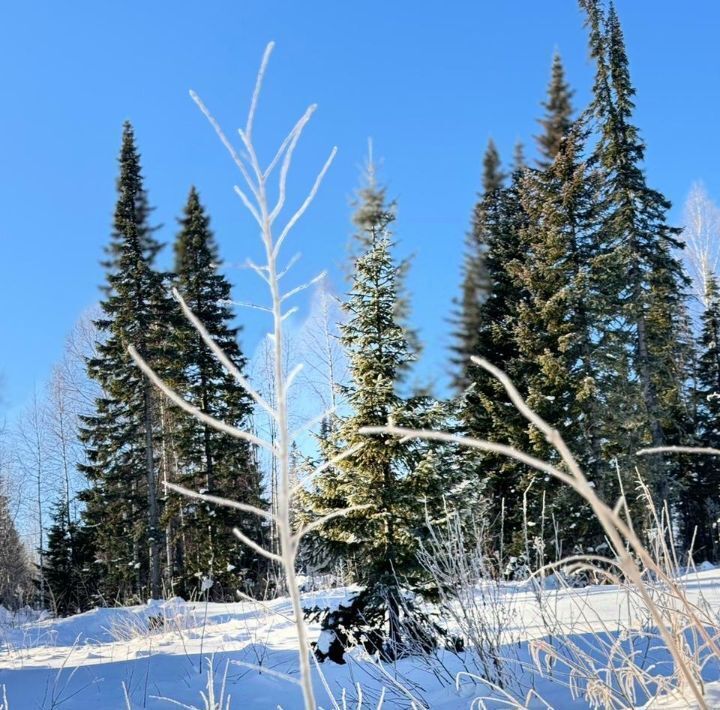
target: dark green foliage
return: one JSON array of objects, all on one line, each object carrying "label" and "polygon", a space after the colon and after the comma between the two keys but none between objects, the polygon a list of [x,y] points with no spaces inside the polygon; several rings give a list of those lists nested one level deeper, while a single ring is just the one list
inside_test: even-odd
[{"label": "dark green foliage", "polygon": [[[184,595],[197,591],[199,579],[205,576],[215,581],[210,595],[216,599],[233,599],[235,588],[249,593],[257,588],[263,563],[231,533],[236,526],[254,540],[262,541],[264,533],[258,518],[226,507],[207,504],[170,494],[166,516],[174,550],[173,566]],[[214,340],[242,373],[246,368],[246,360],[237,341],[238,328],[232,327],[233,314],[230,305],[230,284],[219,271],[220,262],[217,246],[209,225],[209,219],[193,187],[190,192],[175,245],[175,284],[184,301]],[[263,506],[260,476],[253,448],[246,442],[223,434],[187,414],[173,410],[171,414],[173,457],[178,466],[170,475],[184,486],[259,507]],[[174,375],[177,388],[189,402],[204,412],[237,428],[248,430],[251,426],[252,400],[232,375],[218,362],[192,324],[184,317],[177,322],[172,338],[177,371]]]},{"label": "dark green foliage", "polygon": [[[522,390],[532,363],[521,359],[515,333],[520,305],[529,298],[524,288],[519,287],[516,272],[525,257],[521,234],[528,221],[522,206],[521,193],[524,170],[513,173],[510,185],[493,193],[484,200],[481,239],[486,248],[484,262],[490,285],[489,291],[478,312],[478,325],[474,335],[472,354],[484,358],[505,371]],[[469,385],[463,394],[460,406],[461,429],[467,436],[510,444],[522,449],[527,448],[527,424],[511,404],[501,385],[478,366],[471,364],[468,370]],[[468,463],[478,480],[488,504],[487,513],[496,531],[504,527],[504,545],[521,529],[522,479],[526,471],[523,467],[506,458],[488,454],[474,456]]]},{"label": "dark green foliage", "polygon": [[[665,217],[670,204],[662,194],[648,187],[642,167],[645,147],[632,121],[635,91],[631,83],[623,36],[615,9],[611,4],[606,21],[596,1],[584,0],[581,4],[587,10],[591,51],[596,63],[594,97],[590,110],[599,134],[593,157],[602,172],[594,277],[596,281],[595,290],[604,301],[596,307],[598,333],[603,342],[612,343],[616,371],[622,373],[625,383],[622,391],[611,392],[610,411],[623,410],[624,420],[616,436],[621,467],[628,471],[635,465],[634,452],[642,446],[684,442],[688,426],[683,391],[683,383],[688,357],[681,335],[686,317],[683,292],[689,283],[675,252],[681,245],[677,238],[679,230],[668,225]],[[642,471],[656,500],[671,499],[677,469],[673,463],[660,455],[648,459]]]},{"label": "dark green foliage", "polygon": [[59,502],[55,507],[52,514],[52,523],[48,532],[45,555],[45,576],[49,589],[50,603],[57,615],[64,616],[85,611],[101,601],[97,596],[96,556],[93,547],[93,541],[87,530],[67,516],[67,508],[64,502]]},{"label": "dark green foliage", "polygon": [[114,227],[108,251],[106,295],[101,303],[103,315],[96,323],[101,338],[97,345],[97,356],[88,361],[88,373],[103,389],[94,414],[84,417],[81,435],[89,462],[81,467],[92,485],[83,495],[86,522],[94,537],[101,575],[100,592],[106,600],[157,597],[161,594],[160,557],[162,534],[159,524],[157,444],[161,434],[158,416],[159,396],[129,357],[126,346],[133,344],[141,355],[163,374],[162,365],[170,360],[164,344],[166,324],[172,320],[174,310],[168,298],[162,276],[152,269],[152,260],[160,248],[148,223],[149,210],[132,128],[127,122],[124,127]]},{"label": "dark green foliage", "polygon": [[[718,521],[720,517],[720,468],[715,456],[699,456],[684,462],[688,469],[680,499],[683,527],[683,542],[688,549],[692,543],[695,561],[718,560]],[[706,278],[705,308],[703,313],[697,374],[696,394],[697,400],[697,446],[720,448],[720,292],[716,275],[709,273]]]},{"label": "dark green foliage", "polygon": [[488,257],[488,230],[487,226],[488,212],[494,204],[496,194],[502,187],[504,176],[500,169],[500,158],[493,141],[490,139],[483,160],[483,190],[473,211],[471,230],[467,237],[463,266],[461,293],[458,312],[454,319],[455,328],[452,363],[454,367],[453,386],[460,394],[472,382],[470,357],[478,354],[478,334],[483,324],[482,306],[491,288],[491,278],[486,261]]},{"label": "dark green foliage", "polygon": [[[512,267],[518,288],[523,289],[527,297],[519,305],[515,330],[519,359],[527,364],[523,385],[529,405],[548,422],[558,429],[588,477],[604,495],[606,481],[614,476],[605,445],[613,433],[606,427],[610,419],[603,390],[611,384],[606,364],[602,360],[604,349],[594,330],[596,298],[591,275],[594,264],[596,201],[600,174],[583,161],[583,150],[588,131],[579,122],[560,140],[555,158],[545,171],[526,171],[522,181],[521,199],[528,221],[521,234],[525,257]],[[577,546],[586,549],[602,541],[598,524],[588,507],[571,489],[549,477],[532,472],[523,483],[523,488],[534,482],[529,498],[528,517],[536,536],[543,527],[547,543],[559,544],[558,554],[571,551]],[[535,428],[529,431],[531,452],[539,458],[558,464],[558,455]]]},{"label": "dark green foliage", "polygon": [[537,162],[539,168],[546,169],[551,165],[560,148],[561,142],[573,125],[573,112],[572,99],[573,93],[566,81],[564,68],[559,53],[555,52],[553,56],[551,72],[551,78],[548,88],[546,100],[542,104],[545,111],[544,117],[538,121],[544,130],[536,139],[540,156]]}]

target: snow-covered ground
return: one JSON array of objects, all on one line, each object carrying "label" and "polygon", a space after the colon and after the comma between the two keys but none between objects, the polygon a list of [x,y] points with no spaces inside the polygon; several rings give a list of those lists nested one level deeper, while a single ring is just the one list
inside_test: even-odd
[{"label": "snow-covered ground", "polygon": [[[201,693],[208,694],[208,668],[213,667],[216,702],[224,685],[230,708],[301,708],[303,699],[296,683],[298,668],[289,600],[279,599],[263,604],[218,604],[188,603],[178,600],[126,608],[98,609],[72,618],[31,620],[0,615],[0,687],[6,690],[7,706],[3,710],[58,708],[65,710],[143,708],[206,707]],[[528,640],[548,637],[548,614],[553,618],[554,639],[569,639],[579,648],[600,653],[602,639],[622,644],[629,641],[617,631],[643,626],[625,591],[609,586],[544,591],[541,599],[526,587],[508,585],[495,600],[504,611],[508,679],[509,683],[528,688],[533,686],[552,708],[588,708],[588,700],[572,698],[560,665],[542,677],[533,665]],[[355,649],[344,667],[328,662],[315,668],[314,681],[319,705],[326,708],[358,706],[375,708],[384,686],[384,707],[410,707],[414,696],[417,707],[446,708],[470,708],[475,698],[492,696],[493,691],[462,674],[455,685],[452,678],[463,670],[478,673],[468,654],[441,653],[433,660],[405,659],[394,665],[379,666]],[[720,570],[705,570],[682,578],[689,597],[720,611]],[[720,667],[714,659],[703,668],[708,707],[720,707]],[[656,644],[645,647],[635,642],[652,673],[667,673],[668,655]],[[305,605],[335,605],[348,597],[348,589],[305,594]],[[675,696],[650,707],[691,707],[689,699]],[[165,626],[150,631],[151,617],[164,616]],[[529,707],[548,707],[531,696]],[[487,707],[508,707],[508,703],[488,702]],[[317,639],[318,629],[313,627],[311,636]],[[498,606],[489,611],[496,617]]]}]

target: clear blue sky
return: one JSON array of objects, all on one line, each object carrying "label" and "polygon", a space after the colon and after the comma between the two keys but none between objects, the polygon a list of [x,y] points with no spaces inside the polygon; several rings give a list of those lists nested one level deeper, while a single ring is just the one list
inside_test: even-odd
[{"label": "clear blue sky", "polygon": [[[224,258],[236,263],[257,252],[255,232],[231,189],[237,178],[228,158],[187,94],[195,88],[229,131],[242,124],[259,58],[268,39],[277,43],[259,113],[259,132],[271,142],[278,140],[311,101],[320,107],[298,154],[293,185],[305,186],[333,144],[339,147],[338,158],[317,201],[288,247],[304,252],[297,279],[328,266],[339,289],[349,233],[349,204],[370,135],[384,161],[383,173],[400,205],[397,230],[402,252],[416,254],[409,280],[415,322],[428,346],[424,371],[442,373],[449,339],[448,312],[458,289],[459,263],[486,140],[492,135],[507,160],[517,138],[531,144],[555,46],[561,50],[579,107],[586,103],[592,75],[581,16],[573,0],[496,2],[343,1],[220,0],[211,2],[127,0],[116,2],[90,0],[6,2],[0,32],[3,104],[0,114],[0,367],[5,412],[20,406],[58,358],[65,335],[81,312],[96,300],[103,275],[98,262],[110,231],[121,124],[128,117],[135,125],[149,193],[164,241],[171,241],[190,183],[196,184],[211,213]],[[703,179],[712,195],[719,196],[720,110],[720,5],[712,0],[619,1],[638,98],[637,120],[647,143],[650,182],[673,199],[676,223],[692,180]],[[259,288],[251,272],[231,271],[238,299],[253,298]],[[257,317],[249,318],[243,341],[250,351],[261,333]],[[170,263],[167,249],[160,265]]]}]

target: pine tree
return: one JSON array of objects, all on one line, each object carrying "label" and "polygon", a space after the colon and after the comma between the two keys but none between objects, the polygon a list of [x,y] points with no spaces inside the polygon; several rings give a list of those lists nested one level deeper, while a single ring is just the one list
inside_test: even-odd
[{"label": "pine tree", "polygon": [[[648,187],[642,167],[645,147],[632,121],[635,91],[631,83],[623,35],[617,15],[611,3],[606,21],[596,0],[581,0],[589,19],[591,53],[596,63],[594,96],[590,111],[598,126],[600,135],[593,156],[603,171],[595,276],[597,280],[595,290],[604,303],[596,307],[600,335],[606,342],[613,341],[618,368],[627,370],[625,391],[615,392],[611,410],[623,409],[625,415],[624,440],[619,443],[622,465],[629,469],[637,463],[629,459],[643,445],[661,446],[670,442],[680,443],[686,435],[685,407],[683,389],[684,368],[688,358],[682,345],[681,331],[685,320],[684,291],[689,282],[674,251],[682,246],[677,237],[679,230],[666,224],[666,214],[671,204],[662,194]],[[661,455],[650,458],[644,471],[656,500],[668,500],[671,495],[676,468]]]},{"label": "pine tree", "polygon": [[[213,580],[212,597],[233,599],[235,588],[250,592],[257,587],[261,565],[256,554],[241,544],[232,533],[233,526],[239,528],[253,539],[262,539],[263,533],[255,516],[243,515],[232,509],[175,498],[173,508],[176,518],[178,506],[182,507],[182,529],[177,529],[176,546],[181,546],[179,572],[184,579],[185,594],[203,576]],[[241,372],[246,369],[246,360],[237,341],[239,329],[230,325],[234,317],[230,305],[231,286],[219,270],[220,262],[217,245],[196,189],[191,188],[175,245],[175,284],[183,299],[211,336]],[[186,414],[174,412],[173,440],[174,453],[178,463],[177,479],[188,488],[262,507],[262,487],[254,450],[246,442],[226,436]],[[175,358],[182,371],[176,374],[178,389],[188,401],[207,414],[245,430],[254,411],[250,397],[235,379],[217,360],[189,321],[182,319],[177,324],[173,338]]]},{"label": "pine tree", "polygon": [[[698,406],[697,446],[720,448],[720,353],[720,289],[716,275],[708,272],[705,278],[706,288],[700,343],[700,356],[698,361],[696,394]],[[687,549],[692,543],[694,557],[697,562],[703,559],[718,560],[718,522],[720,518],[720,469],[714,457],[699,456],[694,460],[682,491],[681,504],[684,544]]]},{"label": "pine tree", "polygon": [[161,364],[169,359],[163,347],[163,330],[173,310],[166,293],[163,277],[152,269],[153,259],[161,247],[148,223],[149,210],[132,125],[125,123],[123,133],[114,226],[106,263],[107,280],[101,305],[103,316],[95,324],[101,336],[97,346],[97,356],[88,360],[88,375],[100,384],[102,391],[92,415],[84,416],[81,435],[89,461],[81,467],[91,483],[83,497],[86,504],[85,520],[94,538],[94,545],[102,564],[101,592],[107,601],[149,594],[158,599],[161,592],[161,549],[160,510],[158,496],[158,460],[156,445],[160,433],[157,413],[159,398],[152,385],[130,359],[126,347],[131,344],[163,374]]},{"label": "pine tree", "polygon": [[552,163],[560,148],[561,142],[573,125],[572,91],[566,81],[564,67],[559,53],[556,51],[553,56],[550,81],[547,93],[547,98],[542,105],[545,110],[545,116],[538,121],[543,128],[543,132],[536,139],[540,156],[537,162],[539,169],[547,169]]}]

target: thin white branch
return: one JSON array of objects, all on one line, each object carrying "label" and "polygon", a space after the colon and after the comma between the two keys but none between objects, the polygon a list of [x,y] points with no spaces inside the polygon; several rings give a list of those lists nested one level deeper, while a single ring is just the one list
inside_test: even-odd
[{"label": "thin white branch", "polygon": [[269,279],[267,274],[268,270],[268,266],[262,266],[255,264],[252,260],[248,259],[246,262],[246,266],[252,269],[265,283],[269,285]]},{"label": "thin white branch", "polygon": [[321,464],[306,475],[302,480],[297,482],[290,490],[291,494],[294,494],[316,476],[322,473],[338,463],[360,451],[365,446],[363,441],[344,450]]},{"label": "thin white branch", "polygon": [[177,289],[173,288],[172,292],[174,297],[178,301],[185,316],[195,328],[200,335],[203,341],[213,353],[217,359],[231,374],[234,378],[255,402],[270,415],[274,417],[274,411],[271,405],[252,386],[239,369],[215,341],[202,323],[191,310]]},{"label": "thin white branch", "polygon": [[263,224],[262,218],[250,200],[241,188],[237,185],[234,185],[234,190],[241,199],[244,205],[252,215],[258,225],[262,228]]},{"label": "thin white branch", "polygon": [[314,530],[318,529],[331,520],[339,517],[343,517],[354,512],[367,509],[372,506],[369,504],[363,504],[335,510],[301,527],[294,537],[296,547],[302,537]]},{"label": "thin white branch", "polygon": [[304,423],[292,432],[290,435],[291,440],[294,441],[304,433],[312,429],[317,425],[321,423],[329,416],[337,410],[337,406],[333,405]]},{"label": "thin white branch", "polygon": [[307,122],[306,117],[308,109],[298,121],[287,135],[276,152],[273,158],[266,169],[263,174],[263,178],[266,179],[270,176],[280,159],[284,155],[288,145],[298,130],[301,130],[302,126]]},{"label": "thin white branch", "polygon": [[323,179],[334,159],[338,149],[334,147],[324,165],[318,175],[307,197],[300,207],[292,216],[280,234],[273,248],[273,256],[276,258],[285,239],[291,230],[297,222],[303,215],[312,202],[321,184]]},{"label": "thin white branch", "polygon": [[283,302],[321,281],[328,274],[325,270],[307,282],[290,290],[281,297],[281,302]]},{"label": "thin white branch", "polygon": [[282,563],[282,558],[278,555],[266,549],[254,541],[237,528],[233,528],[233,534],[244,544],[263,556],[278,563]]},{"label": "thin white branch", "polygon": [[301,258],[301,254],[298,252],[291,258],[285,268],[277,274],[277,279],[280,280],[284,277],[299,260]]},{"label": "thin white branch", "polygon": [[219,431],[249,442],[259,446],[275,454],[277,453],[276,448],[271,443],[252,434],[236,428],[207,414],[188,402],[165,383],[137,352],[134,346],[128,346],[128,352],[139,367],[155,386],[159,389],[175,404],[180,408],[205,423]]},{"label": "thin white branch", "polygon": [[236,306],[253,310],[258,310],[263,312],[272,314],[273,312],[272,308],[258,304],[242,301],[232,301],[232,304]]},{"label": "thin white branch", "polygon": [[304,367],[304,363],[298,363],[290,372],[287,376],[285,384],[285,391],[289,390],[295,380]]},{"label": "thin white branch", "polygon": [[213,128],[235,163],[240,170],[246,182],[257,199],[257,192],[251,180],[244,162],[222,130],[219,124],[197,94],[192,90],[189,92],[192,99],[200,109]]},{"label": "thin white branch", "polygon": [[265,73],[270,57],[275,45],[274,41],[270,41],[267,45],[264,52],[258,72],[249,110],[245,131],[249,139],[251,138],[255,115],[258,101],[264,78]]},{"label": "thin white branch", "polygon": [[269,216],[269,221],[272,225],[280,213],[285,203],[287,177],[294,153],[298,142],[304,128],[306,126],[316,109],[316,105],[311,105],[297,124],[296,129],[290,140],[285,155],[281,169],[279,179],[278,198],[275,206]]},{"label": "thin white branch", "polygon": [[165,487],[186,497],[197,499],[249,513],[276,522],[277,518],[273,514],[266,510],[251,505],[212,495],[200,493],[170,482],[163,482]]},{"label": "thin white branch", "polygon": [[709,447],[675,446],[662,446],[660,447],[645,448],[637,451],[637,455],[646,455],[662,453],[684,453],[702,455],[709,455],[720,456],[720,449]]}]

